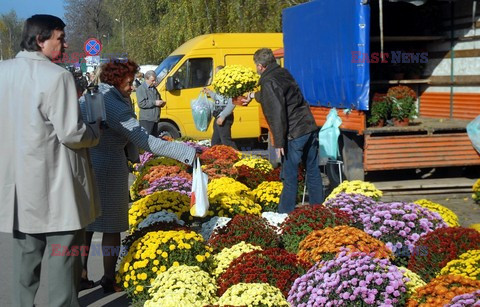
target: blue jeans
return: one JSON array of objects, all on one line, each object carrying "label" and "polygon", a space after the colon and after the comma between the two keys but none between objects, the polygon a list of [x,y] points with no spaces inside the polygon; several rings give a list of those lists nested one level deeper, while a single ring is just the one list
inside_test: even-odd
[{"label": "blue jeans", "polygon": [[281,177],[283,184],[283,189],[280,197],[280,201],[278,209],[278,213],[289,213],[294,210],[297,203],[298,183],[298,170],[301,160],[306,167],[306,182],[309,198],[309,204],[322,204],[324,200],[323,188],[323,184],[318,161],[318,152],[319,148],[318,131],[313,132],[305,135],[288,141],[285,155],[282,159],[282,164]]}]

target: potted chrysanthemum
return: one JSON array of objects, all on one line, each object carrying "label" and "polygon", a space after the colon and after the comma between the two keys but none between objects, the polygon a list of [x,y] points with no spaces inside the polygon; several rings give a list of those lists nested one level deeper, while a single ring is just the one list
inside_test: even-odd
[{"label": "potted chrysanthemum", "polygon": [[231,98],[234,104],[240,105],[242,104],[241,99],[244,93],[254,90],[257,85],[259,78],[258,74],[250,68],[240,65],[227,65],[216,74],[212,84],[216,92],[226,97]]}]

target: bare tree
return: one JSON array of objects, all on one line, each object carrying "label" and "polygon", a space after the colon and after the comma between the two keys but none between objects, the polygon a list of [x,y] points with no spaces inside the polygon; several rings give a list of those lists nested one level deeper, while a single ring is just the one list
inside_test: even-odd
[{"label": "bare tree", "polygon": [[105,46],[112,31],[112,20],[107,12],[107,7],[104,0],[65,0],[65,14],[67,26],[66,31],[70,52],[83,52],[84,44],[88,38],[96,38],[102,41]]}]

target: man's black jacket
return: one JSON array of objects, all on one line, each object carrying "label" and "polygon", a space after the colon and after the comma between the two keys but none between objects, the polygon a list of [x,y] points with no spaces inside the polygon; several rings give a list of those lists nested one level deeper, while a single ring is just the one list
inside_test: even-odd
[{"label": "man's black jacket", "polygon": [[262,74],[259,82],[260,86],[260,91],[255,94],[255,99],[260,102],[274,140],[274,147],[279,148],[286,148],[287,141],[305,135],[318,129],[313,116],[306,101],[303,96],[298,85],[291,74],[285,69],[275,63],[271,63]]}]

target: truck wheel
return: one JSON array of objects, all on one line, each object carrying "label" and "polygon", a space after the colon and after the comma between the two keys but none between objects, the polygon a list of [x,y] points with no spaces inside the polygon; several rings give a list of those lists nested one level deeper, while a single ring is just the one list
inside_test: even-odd
[{"label": "truck wheel", "polygon": [[172,124],[168,122],[161,122],[159,123],[158,124],[158,135],[161,136],[167,136],[171,137],[175,139],[180,137],[180,131]]}]

